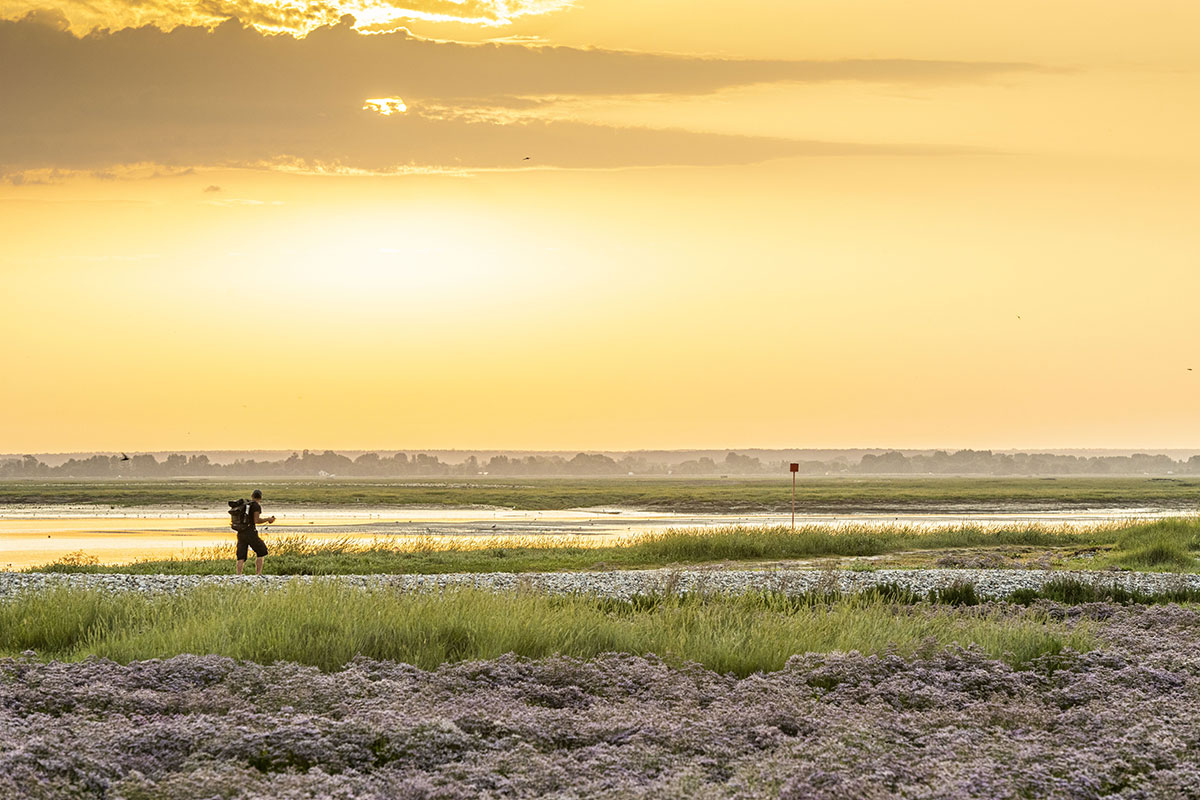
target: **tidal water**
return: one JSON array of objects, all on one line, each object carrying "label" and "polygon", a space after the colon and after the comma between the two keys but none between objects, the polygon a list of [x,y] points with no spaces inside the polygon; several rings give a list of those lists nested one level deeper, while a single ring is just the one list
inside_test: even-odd
[{"label": "tidal water", "polygon": [[[319,509],[270,505],[266,511],[277,516],[278,522],[264,531],[266,542],[286,536],[302,536],[313,540],[348,539],[359,540],[384,539],[402,541],[469,537],[510,541],[553,538],[583,545],[602,545],[644,533],[674,528],[713,528],[734,525],[791,525],[791,514],[689,514],[609,508],[595,508],[560,511],[524,511],[483,509],[326,507]],[[226,516],[209,508],[150,507],[118,509],[83,505],[75,506],[10,506],[0,512],[0,569],[19,569],[53,561],[71,553],[97,557],[103,563],[122,563],[145,557],[185,556],[191,549],[234,546],[234,537]],[[1081,527],[1185,516],[1192,512],[1158,508],[1109,508],[1054,511],[989,512],[820,514],[796,513],[796,525],[841,528],[863,526],[904,526],[928,529],[966,525],[991,528],[1033,525]]]}]

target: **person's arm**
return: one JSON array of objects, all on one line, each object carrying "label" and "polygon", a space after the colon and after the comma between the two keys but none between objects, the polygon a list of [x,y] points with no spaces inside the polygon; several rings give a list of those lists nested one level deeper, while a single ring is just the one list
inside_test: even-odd
[{"label": "person's arm", "polygon": [[262,518],[260,511],[254,511],[254,524],[256,525],[261,524],[274,523],[276,518],[272,516],[268,518]]}]

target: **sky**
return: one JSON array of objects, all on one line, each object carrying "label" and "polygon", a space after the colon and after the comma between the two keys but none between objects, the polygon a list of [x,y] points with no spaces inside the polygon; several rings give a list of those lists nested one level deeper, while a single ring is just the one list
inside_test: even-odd
[{"label": "sky", "polygon": [[6,289],[0,319],[0,452],[85,450],[807,447],[1200,447],[1200,153],[1200,5],[1191,0],[978,0],[745,0],[729,2],[602,0],[46,1],[0,0],[0,268]]}]

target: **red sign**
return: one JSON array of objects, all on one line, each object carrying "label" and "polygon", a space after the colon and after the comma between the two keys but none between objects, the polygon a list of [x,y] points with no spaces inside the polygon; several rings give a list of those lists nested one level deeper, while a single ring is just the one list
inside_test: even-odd
[{"label": "red sign", "polygon": [[791,463],[790,466],[790,471],[794,473],[798,472],[799,468],[799,464],[797,463]]}]

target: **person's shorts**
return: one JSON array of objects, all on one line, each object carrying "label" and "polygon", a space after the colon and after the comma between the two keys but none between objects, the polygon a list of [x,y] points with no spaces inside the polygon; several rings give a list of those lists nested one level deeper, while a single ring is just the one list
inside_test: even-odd
[{"label": "person's shorts", "polygon": [[248,553],[248,549],[253,549],[257,558],[267,556],[268,548],[256,530],[251,529],[237,532],[237,539],[236,560],[246,560]]}]

